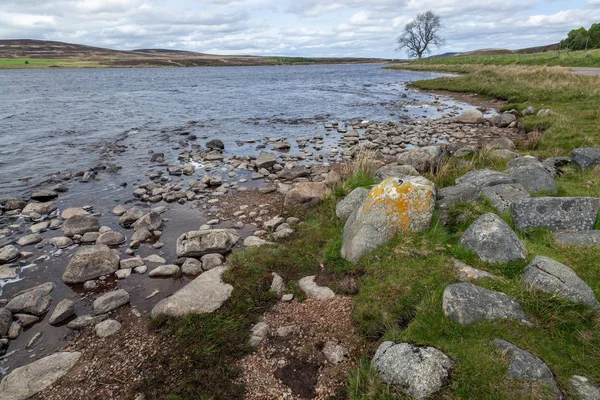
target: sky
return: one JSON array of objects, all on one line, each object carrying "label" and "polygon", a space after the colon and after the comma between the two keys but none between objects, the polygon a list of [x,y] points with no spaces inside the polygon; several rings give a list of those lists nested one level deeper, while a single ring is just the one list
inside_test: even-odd
[{"label": "sky", "polygon": [[124,50],[147,48],[161,48],[187,50],[216,54],[238,54],[319,57],[365,57],[404,58],[406,54],[395,50],[397,37],[405,25],[419,13],[430,10],[440,15],[444,26],[441,33],[447,42],[442,48],[433,48],[432,54],[490,48],[516,49],[555,43],[564,38],[571,29],[600,22],[600,0],[301,0],[4,0],[0,0],[0,39],[30,39],[53,40]]}]

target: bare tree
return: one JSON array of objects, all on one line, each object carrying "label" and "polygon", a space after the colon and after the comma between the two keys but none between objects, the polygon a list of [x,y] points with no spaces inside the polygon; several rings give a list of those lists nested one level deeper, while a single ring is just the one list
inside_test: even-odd
[{"label": "bare tree", "polygon": [[416,57],[421,60],[423,54],[431,53],[430,46],[432,45],[439,46],[443,45],[444,41],[442,37],[438,33],[442,26],[440,17],[431,11],[428,11],[422,14],[418,14],[417,18],[406,24],[403,32],[398,38],[398,51],[406,48],[408,52],[409,57]]}]

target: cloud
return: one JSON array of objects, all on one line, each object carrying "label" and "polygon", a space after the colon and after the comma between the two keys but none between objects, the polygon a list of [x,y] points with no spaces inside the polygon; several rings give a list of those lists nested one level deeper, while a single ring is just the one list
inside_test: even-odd
[{"label": "cloud", "polygon": [[479,48],[520,48],[558,42],[570,29],[600,21],[600,0],[470,0],[333,0],[326,2],[317,0],[152,0],[0,0],[0,38],[28,38],[65,41],[121,49],[166,47],[222,54],[251,54],[264,55],[399,57],[394,51],[396,38],[406,23],[420,13],[431,9],[442,17],[446,46],[434,52],[473,50]]}]

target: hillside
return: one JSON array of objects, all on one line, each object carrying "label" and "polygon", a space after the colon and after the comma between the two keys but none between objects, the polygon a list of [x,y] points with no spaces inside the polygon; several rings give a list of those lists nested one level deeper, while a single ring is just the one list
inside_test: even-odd
[{"label": "hillside", "polygon": [[128,51],[123,51],[62,42],[21,39],[16,40],[0,40],[0,68],[102,67],[177,67],[200,66],[242,66],[265,65],[300,64],[367,63],[380,63],[388,60],[365,58],[305,58],[242,56],[232,55],[215,55],[178,50],[152,49],[143,49]]}]

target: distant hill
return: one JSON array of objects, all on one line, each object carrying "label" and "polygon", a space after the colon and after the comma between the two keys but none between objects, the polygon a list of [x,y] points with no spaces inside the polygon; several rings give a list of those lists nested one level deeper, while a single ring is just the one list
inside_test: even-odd
[{"label": "distant hill", "polygon": [[525,54],[540,53],[548,51],[554,51],[558,49],[560,44],[558,43],[549,45],[533,47],[516,50],[500,49],[482,49],[468,52],[458,53],[454,55],[468,56],[483,55],[490,55],[513,54]]},{"label": "distant hill", "polygon": [[[66,66],[89,67],[122,67],[167,66],[179,67],[196,66],[229,66],[262,65],[313,64],[354,63],[383,63],[389,60],[370,58],[318,58],[284,57],[238,56],[213,55],[188,51],[165,49],[143,49],[128,51],[115,50],[77,44],[50,41],[23,39],[15,39],[13,40],[0,40],[0,60],[58,60],[52,65],[45,65],[45,67],[62,67]],[[29,64],[18,64],[20,68],[39,66],[43,63],[36,62]],[[58,62],[63,61],[78,61],[72,63]],[[11,67],[15,67],[16,63],[10,63]]]}]

